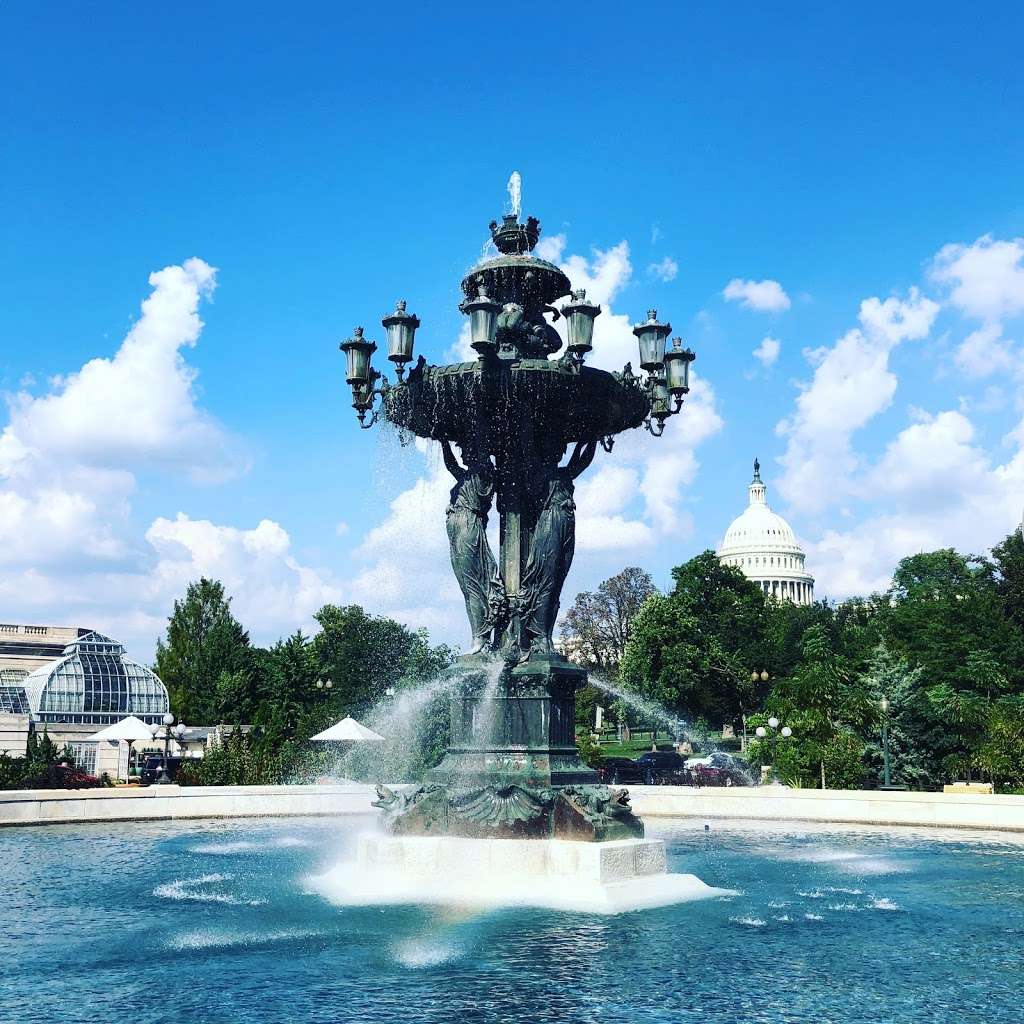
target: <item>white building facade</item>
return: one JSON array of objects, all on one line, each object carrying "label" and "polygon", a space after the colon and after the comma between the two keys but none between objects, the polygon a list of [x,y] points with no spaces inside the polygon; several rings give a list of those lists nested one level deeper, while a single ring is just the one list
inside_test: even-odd
[{"label": "white building facade", "polygon": [[[15,756],[24,755],[30,727],[43,731],[61,747],[68,746],[80,767],[90,774],[126,775],[127,747],[122,743],[89,741],[90,735],[132,714],[147,724],[158,725],[169,708],[168,692],[160,679],[150,670],[126,657],[124,647],[114,639],[84,628],[0,623],[0,751]],[[153,749],[162,750],[162,743],[152,743]]]},{"label": "white building facade", "polygon": [[761,478],[759,462],[754,461],[754,478],[748,488],[749,502],[747,509],[731,523],[717,552],[721,563],[738,568],[768,595],[800,605],[813,603],[814,577],[806,571],[805,555],[788,523],[769,508],[766,498],[766,488]]}]

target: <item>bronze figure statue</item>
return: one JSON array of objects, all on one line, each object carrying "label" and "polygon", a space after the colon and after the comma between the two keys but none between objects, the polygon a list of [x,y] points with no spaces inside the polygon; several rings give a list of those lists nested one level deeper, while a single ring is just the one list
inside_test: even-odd
[{"label": "bronze figure statue", "polygon": [[577,442],[566,466],[553,465],[543,480],[539,510],[534,528],[520,591],[522,643],[526,656],[554,653],[553,634],[559,608],[561,590],[572,563],[575,547],[575,517],[574,480],[588,468],[594,457],[597,441]]},{"label": "bronze figure statue", "polygon": [[492,581],[497,574],[497,566],[487,538],[488,515],[494,495],[494,469],[489,459],[463,450],[468,465],[463,467],[456,458],[448,441],[442,441],[442,449],[445,466],[457,482],[450,492],[450,501],[446,513],[446,521],[452,567],[463,594],[473,636],[472,654],[480,653],[488,646],[493,625],[489,596]]}]

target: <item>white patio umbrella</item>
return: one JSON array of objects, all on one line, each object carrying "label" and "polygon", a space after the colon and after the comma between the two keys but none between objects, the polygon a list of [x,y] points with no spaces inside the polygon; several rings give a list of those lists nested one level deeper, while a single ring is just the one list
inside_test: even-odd
[{"label": "white patio umbrella", "polygon": [[384,737],[365,727],[351,717],[346,717],[331,727],[311,737],[311,741],[338,742],[384,741]]},{"label": "white patio umbrella", "polygon": [[129,716],[88,737],[88,741],[111,740],[109,741],[124,740],[131,742],[143,739],[152,740],[152,732],[150,727],[136,716]]},{"label": "white patio umbrella", "polygon": [[88,737],[88,741],[124,741],[128,742],[129,757],[130,761],[132,743],[138,740],[153,740],[152,728],[135,716],[129,716]]}]

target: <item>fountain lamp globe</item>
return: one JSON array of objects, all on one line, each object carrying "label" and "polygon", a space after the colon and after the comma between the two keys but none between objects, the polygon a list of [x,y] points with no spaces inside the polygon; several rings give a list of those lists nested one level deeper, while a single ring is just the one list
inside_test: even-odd
[{"label": "fountain lamp globe", "polygon": [[497,345],[497,317],[502,308],[501,304],[489,298],[482,287],[475,299],[464,301],[459,308],[470,317],[470,343],[472,348],[482,355],[495,352]]},{"label": "fountain lamp globe", "polygon": [[587,302],[585,289],[579,289],[572,292],[572,301],[562,306],[560,310],[567,323],[567,349],[578,356],[583,357],[593,348],[592,343],[595,319],[601,312],[600,305]]},{"label": "fountain lamp globe", "polygon": [[767,731],[764,726],[758,726],[755,731],[755,735],[759,738],[763,738],[767,736]]},{"label": "fountain lamp globe", "polygon": [[649,309],[647,322],[633,326],[633,333],[637,337],[639,346],[641,367],[646,371],[652,373],[660,371],[664,364],[666,340],[671,331],[671,325],[667,323],[660,323],[657,319],[657,309]]},{"label": "fountain lamp globe", "polygon": [[354,387],[365,385],[369,380],[371,371],[370,367],[371,355],[376,349],[376,343],[367,340],[363,335],[363,327],[355,327],[353,333],[353,337],[341,343],[339,347],[346,355],[347,363],[346,382]]},{"label": "fountain lamp globe", "polygon": [[413,355],[415,333],[420,324],[419,318],[414,314],[407,313],[405,300],[399,300],[394,311],[383,318],[381,322],[387,332],[388,344],[388,359],[396,364],[397,371],[400,379],[405,364],[411,360]]},{"label": "fountain lamp globe", "polygon": [[184,723],[179,723],[173,730],[176,736],[179,740],[183,738],[186,731],[186,727]]},{"label": "fountain lamp globe", "polygon": [[792,730],[789,726],[784,726],[781,730],[781,736],[784,738],[788,738],[792,736]]},{"label": "fountain lamp globe", "polygon": [[773,716],[768,719],[768,724],[772,729],[776,729],[779,725],[779,719]]},{"label": "fountain lamp globe", "polygon": [[172,725],[174,721],[174,716],[169,711],[162,716],[163,725],[168,726]]},{"label": "fountain lamp globe", "polygon": [[676,336],[673,340],[673,348],[665,353],[664,362],[667,388],[672,395],[679,398],[689,393],[689,371],[690,363],[696,358],[694,353],[688,349],[682,349],[682,339]]}]

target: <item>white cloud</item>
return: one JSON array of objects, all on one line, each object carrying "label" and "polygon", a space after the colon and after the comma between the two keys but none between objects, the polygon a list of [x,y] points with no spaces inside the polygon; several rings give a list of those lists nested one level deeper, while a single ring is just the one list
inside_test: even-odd
[{"label": "white cloud", "polygon": [[220,479],[245,469],[232,440],[212,417],[197,406],[193,387],[197,372],[185,362],[181,350],[195,345],[203,326],[198,314],[199,301],[213,294],[216,270],[197,258],[178,266],[170,266],[149,276],[153,290],[142,305],[142,313],[112,358],[93,358],[76,372],[54,381],[51,392],[37,398],[23,391],[9,399],[9,422],[0,436],[0,474],[9,477],[36,472],[38,461],[72,460],[75,464],[103,467],[133,465],[159,466],[182,470],[196,479]]},{"label": "white cloud", "polygon": [[970,245],[959,243],[948,244],[941,249],[932,263],[931,276],[935,281],[951,286],[950,301],[967,315],[990,323],[1024,312],[1024,238],[997,240],[986,234]]},{"label": "white cloud", "polygon": [[728,282],[722,294],[727,301],[739,301],[743,307],[758,311],[778,313],[789,309],[792,302],[778,281],[769,279],[757,281],[734,278]]},{"label": "white cloud", "polygon": [[885,589],[898,560],[916,553],[946,547],[979,554],[1008,534],[1018,520],[1024,487],[1024,452],[1019,447],[1004,464],[996,465],[978,443],[974,425],[959,411],[945,411],[904,428],[888,446],[880,460],[862,477],[859,494],[877,507],[848,530],[829,529],[808,545],[808,564],[819,579],[819,591],[838,598]]},{"label": "white cloud", "polygon": [[313,613],[325,603],[340,601],[343,591],[328,581],[324,572],[300,564],[292,554],[290,536],[278,523],[265,519],[249,530],[192,519],[180,512],[173,520],[157,518],[146,532],[146,540],[155,552],[156,563],[142,585],[149,593],[148,605],[169,608],[174,598],[183,594],[189,582],[204,576],[220,580],[233,598],[233,613],[259,637],[272,638],[301,626],[311,629]]},{"label": "white cloud", "polygon": [[761,363],[763,367],[767,368],[773,365],[778,358],[781,348],[781,342],[777,339],[766,336],[759,345],[752,353]]},{"label": "white cloud", "polygon": [[1009,344],[1002,336],[1002,326],[997,323],[986,323],[968,335],[958,347],[954,356],[956,364],[961,371],[970,378],[984,378],[993,374],[1020,369],[1019,361]]},{"label": "white cloud", "polygon": [[666,255],[662,260],[650,263],[647,268],[647,272],[648,276],[653,277],[663,282],[672,282],[678,275],[678,263],[671,257]]},{"label": "white cloud", "polygon": [[556,264],[560,262],[567,240],[564,233],[553,235],[544,235],[536,246],[534,252],[540,258]]},{"label": "white cloud", "polygon": [[249,531],[178,515],[176,519],[159,518],[145,531],[134,522],[132,505],[138,472],[181,475],[193,481],[223,480],[248,468],[239,444],[199,403],[195,389],[196,373],[182,353],[197,344],[203,327],[198,306],[213,293],[216,271],[200,259],[154,272],[141,314],[113,355],[91,359],[76,371],[51,381],[48,393],[37,397],[22,391],[9,400],[9,420],[0,436],[0,601],[11,618],[89,625],[120,637],[145,659],[175,600],[189,581],[203,574],[221,577],[236,600],[234,607],[259,640],[270,640],[308,620],[315,607],[340,593],[323,573],[298,563],[285,530],[268,519]]},{"label": "white cloud", "polygon": [[[980,398],[960,396],[957,408],[933,412],[911,405],[906,423],[875,457],[853,445],[856,434],[890,405],[899,383],[889,361],[893,350],[905,341],[928,337],[940,307],[913,288],[905,299],[868,299],[861,305],[860,324],[833,344],[804,352],[815,371],[812,380],[800,388],[793,413],[777,427],[787,442],[780,485],[796,516],[809,518],[808,565],[818,578],[818,592],[838,598],[886,588],[897,561],[909,555],[946,546],[980,554],[1007,535],[1019,520],[1024,493],[1024,419],[1002,441],[1001,450],[989,451],[970,412],[988,415],[1007,406],[1004,388],[989,385]],[[954,361],[966,380],[982,379],[997,373],[1010,382],[1019,380],[1023,366],[1018,348],[1004,337],[1002,319],[1024,311],[1024,240],[1000,241],[987,236],[970,245],[947,244],[931,262],[930,278],[948,286],[951,309],[981,323],[955,348]],[[816,516],[835,503],[852,523],[843,530],[832,521],[814,530]]]},{"label": "white cloud", "polygon": [[787,448],[781,460],[784,472],[778,484],[785,499],[812,515],[843,499],[861,462],[850,442],[853,434],[890,405],[897,386],[896,375],[888,368],[891,351],[903,341],[927,337],[939,306],[912,287],[905,300],[869,298],[860,304],[860,327],[849,330],[831,348],[823,347],[807,354],[815,370],[811,383],[801,385],[793,414],[779,423],[776,431],[787,439]]}]

